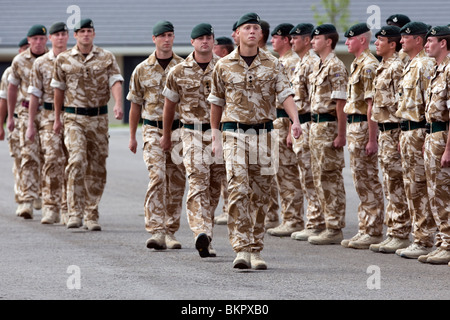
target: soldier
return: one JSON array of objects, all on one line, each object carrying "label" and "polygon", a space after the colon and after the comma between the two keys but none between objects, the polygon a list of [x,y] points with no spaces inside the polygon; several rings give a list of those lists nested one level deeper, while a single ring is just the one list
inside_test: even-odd
[{"label": "soldier", "polygon": [[244,269],[251,268],[258,269],[266,269],[267,265],[260,255],[263,245],[265,216],[267,211],[268,195],[273,174],[272,157],[271,149],[276,152],[276,146],[270,145],[272,123],[276,116],[276,97],[284,107],[293,122],[292,128],[294,137],[298,138],[301,132],[295,104],[292,98],[293,92],[283,68],[279,63],[262,50],[258,50],[258,43],[262,36],[259,16],[254,13],[248,13],[241,17],[237,25],[237,30],[240,40],[240,46],[229,55],[217,62],[213,75],[213,83],[211,93],[208,99],[211,103],[211,126],[213,130],[213,151],[216,156],[221,156],[222,148],[222,137],[218,131],[221,119],[223,131],[223,153],[226,165],[229,196],[229,217],[228,224],[230,241],[237,256],[233,263],[233,268]]},{"label": "soldier", "polygon": [[[161,20],[154,25],[152,39],[156,47],[155,51],[135,68],[130,80],[130,87],[127,99],[131,102],[130,115],[130,134],[129,149],[135,154],[137,149],[136,132],[139,120],[142,116],[143,122],[142,130],[143,144],[143,157],[149,172],[149,182],[144,202],[145,218],[145,230],[153,235],[146,242],[146,247],[158,250],[167,249],[181,249],[181,244],[174,236],[180,225],[180,219],[185,186],[185,169],[181,161],[172,158],[172,153],[161,148],[160,141],[163,134],[163,117],[164,97],[162,93],[166,81],[166,77],[170,69],[184,60],[173,52],[174,28],[171,22]],[[174,122],[171,128],[174,131],[172,135],[173,141],[179,141],[180,133],[180,125],[178,112],[176,112]]]},{"label": "soldier", "polygon": [[[223,202],[222,210],[222,214],[214,218],[214,223],[218,225],[226,225],[228,220],[228,199],[227,184],[226,175],[223,175],[221,189],[221,195]],[[230,38],[224,37],[216,38],[216,44],[214,47],[214,53],[220,57],[223,57],[231,53],[234,49],[233,43]],[[235,32],[233,32],[233,37],[235,37]]]},{"label": "soldier", "polygon": [[[115,58],[112,53],[94,45],[95,31],[93,22],[89,17],[81,20],[74,26],[74,35],[76,42],[74,47],[59,54],[56,58],[51,85],[54,89],[54,131],[57,135],[64,129],[64,140],[68,153],[68,161],[66,169],[67,185],[67,197],[68,215],[67,228],[81,228],[84,217],[84,227],[91,231],[101,231],[98,208],[106,182],[106,160],[108,156],[109,135],[108,130],[108,104],[111,94],[115,100],[114,111],[115,118],[120,120],[123,116],[122,105],[122,86],[123,78]],[[63,122],[61,122],[61,114],[63,104],[64,108]]]},{"label": "soldier", "polygon": [[449,136],[450,80],[450,28],[447,26],[438,26],[431,29],[427,35],[427,41],[425,48],[428,56],[435,58],[437,65],[435,72],[431,79],[426,96],[426,118],[429,129],[429,133],[425,139],[424,153],[425,169],[427,180],[428,195],[432,212],[439,231],[436,236],[435,242],[437,249],[426,255],[418,257],[418,261],[434,264],[450,264],[450,233],[448,200],[450,183],[450,140]]},{"label": "soldier", "polygon": [[[400,28],[404,27],[403,26],[411,21],[409,17],[403,14],[396,14],[389,16],[386,21],[386,24],[390,26],[396,26]],[[409,57],[407,53],[406,53],[401,49],[399,52],[399,56],[402,61],[405,65],[409,62]]]},{"label": "soldier", "polygon": [[[40,57],[34,62],[30,77],[30,85],[28,89],[30,96],[28,127],[26,135],[29,140],[39,139],[41,144],[41,150],[44,159],[41,173],[42,187],[42,197],[43,203],[41,224],[52,224],[60,221],[61,208],[65,213],[67,210],[66,201],[63,201],[64,180],[64,174],[66,159],[66,150],[64,144],[62,132],[56,135],[53,131],[54,117],[53,107],[54,95],[54,91],[50,84],[52,77],[54,62],[58,54],[66,50],[69,37],[67,25],[61,21],[52,25],[49,30],[49,37],[52,44],[52,50]],[[43,101],[43,109],[40,113],[40,122],[37,129],[35,125],[36,114]]]},{"label": "soldier", "polygon": [[[282,104],[277,103],[277,118],[273,123],[279,147],[279,167],[272,186],[275,190],[271,193],[271,197],[275,197],[272,202],[277,202],[280,195],[281,212],[282,222],[278,227],[267,229],[267,233],[274,236],[289,236],[294,232],[302,230],[304,227],[303,218],[304,210],[299,168],[298,168],[296,156],[292,149],[292,141],[290,135],[290,122],[289,117],[284,109]],[[279,61],[286,71],[289,81],[292,81],[292,75],[299,58],[297,54],[292,50],[291,39],[289,34],[294,25],[287,23],[282,23],[274,28],[271,34],[272,38],[271,41],[274,51],[280,55]]]},{"label": "soldier", "polygon": [[191,40],[194,50],[184,61],[173,68],[167,77],[166,86],[162,94],[166,97],[164,107],[164,133],[161,139],[161,145],[165,151],[171,149],[171,128],[177,105],[179,106],[180,119],[183,124],[182,136],[183,148],[183,160],[188,179],[188,190],[186,204],[186,211],[189,224],[195,239],[195,246],[199,253],[200,257],[215,257],[216,253],[211,244],[213,236],[214,213],[220,198],[221,183],[225,174],[225,169],[222,159],[212,159],[209,145],[211,140],[210,119],[210,106],[207,101],[210,90],[214,66],[220,58],[213,53],[214,33],[212,26],[207,23],[201,23],[193,28],[191,34]]},{"label": "soldier", "polygon": [[400,146],[406,195],[413,225],[414,242],[406,248],[397,250],[396,254],[405,258],[417,259],[420,255],[426,255],[432,250],[434,233],[436,228],[428,200],[424,161],[422,150],[426,135],[425,104],[425,95],[435,64],[434,59],[427,56],[423,49],[428,28],[426,24],[419,22],[410,22],[400,29],[402,47],[411,59],[404,69],[398,91],[399,97],[399,104],[396,116],[402,119],[402,131],[400,139]]},{"label": "soldier", "polygon": [[[9,132],[7,138],[10,152],[10,156],[14,159],[12,171],[14,178],[14,186],[15,202],[19,205],[20,185],[20,166],[21,162],[20,151],[20,144],[18,124],[18,116],[16,112],[14,115],[14,122],[15,130]],[[12,70],[10,65],[4,72],[1,79],[0,88],[0,140],[5,140],[5,133],[3,125],[7,116],[8,106],[7,102],[8,88],[8,78]],[[29,46],[27,38],[23,38],[19,43],[19,53],[21,53],[29,48]],[[16,110],[20,109],[22,105],[18,104],[16,106]],[[22,99],[17,99],[18,103]],[[17,92],[20,94],[20,90]]]},{"label": "soldier", "polygon": [[293,144],[293,149],[297,156],[297,162],[300,171],[302,191],[308,202],[306,215],[307,221],[305,229],[291,234],[291,238],[302,241],[308,240],[309,236],[320,234],[325,228],[325,222],[323,213],[320,207],[320,203],[315,190],[313,177],[311,167],[311,154],[309,144],[311,121],[311,108],[309,96],[310,92],[310,82],[309,77],[313,70],[314,64],[318,62],[319,58],[312,49],[311,44],[311,33],[315,27],[311,24],[307,23],[301,23],[291,29],[290,33],[292,38],[293,50],[296,52],[300,59],[296,67],[291,81],[295,92],[294,100],[297,106],[300,121],[302,129],[302,136],[298,139],[294,139]]},{"label": "soldier", "polygon": [[[30,46],[27,50],[19,54],[13,59],[11,73],[8,78],[8,116],[7,125],[10,132],[14,130],[15,125],[14,120],[14,111],[18,102],[24,107],[18,110],[18,122],[21,156],[20,181],[20,189],[19,204],[17,214],[25,219],[33,219],[33,202],[39,198],[40,186],[40,171],[41,165],[39,140],[31,141],[26,139],[26,133],[28,122],[28,113],[29,103],[27,90],[29,85],[30,72],[35,59],[48,51],[46,46],[47,40],[47,30],[45,26],[41,25],[34,25],[28,30],[27,39]],[[39,124],[39,115],[36,118],[36,124]]]},{"label": "soldier", "polygon": [[369,46],[372,34],[366,23],[358,23],[349,28],[345,34],[348,51],[356,57],[351,65],[351,73],[349,77],[347,100],[344,110],[348,118],[347,132],[348,148],[354,185],[360,201],[358,208],[359,229],[357,234],[353,237],[342,241],[341,246],[359,249],[368,249],[371,244],[381,243],[382,239],[384,208],[383,190],[378,174],[378,161],[377,157],[378,147],[378,126],[371,118],[373,99],[373,82],[378,65],[378,61],[369,50]]},{"label": "soldier", "polygon": [[401,133],[400,124],[401,120],[395,115],[398,105],[396,97],[397,90],[402,74],[404,65],[398,54],[401,47],[400,40],[400,28],[396,26],[384,26],[374,35],[377,39],[375,43],[377,55],[381,56],[382,60],[375,72],[373,104],[371,119],[378,123],[379,131],[378,143],[379,147],[378,156],[383,175],[383,186],[387,202],[384,222],[387,227],[386,239],[378,244],[372,244],[369,249],[375,252],[392,253],[399,249],[408,247],[410,243],[408,238],[411,231],[411,221],[404,187],[400,153],[398,147]]},{"label": "soldier", "polygon": [[334,52],[339,36],[333,24],[325,24],[315,27],[311,34],[313,50],[319,55],[320,59],[314,66],[314,70],[310,76],[311,89],[310,93],[311,99],[311,109],[313,120],[310,131],[310,145],[313,176],[315,186],[325,218],[326,229],[318,235],[308,237],[308,243],[321,245],[332,244],[339,244],[343,239],[342,230],[345,226],[345,217],[346,197],[342,171],[345,166],[344,152],[343,148],[346,143],[346,116],[343,110],[346,102],[346,88],[348,80],[348,73],[342,61],[338,59]]}]

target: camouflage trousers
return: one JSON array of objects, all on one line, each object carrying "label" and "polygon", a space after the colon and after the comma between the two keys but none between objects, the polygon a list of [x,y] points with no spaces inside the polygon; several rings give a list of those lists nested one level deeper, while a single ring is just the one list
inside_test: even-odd
[{"label": "camouflage trousers", "polygon": [[65,176],[65,167],[67,160],[67,151],[64,144],[63,129],[59,135],[54,133],[53,129],[54,117],[54,111],[44,109],[41,112],[41,120],[38,130],[41,143],[41,149],[43,156],[43,162],[41,176],[43,208],[51,212],[59,214],[61,210],[67,211],[67,204],[65,192],[66,190],[65,185],[66,181]]},{"label": "camouflage trousers", "polygon": [[10,156],[14,159],[13,164],[12,172],[14,177],[14,186],[15,202],[19,204],[20,188],[20,176],[21,156],[19,128],[19,122],[18,118],[14,118],[15,129],[11,132],[8,133],[8,140]]},{"label": "camouflage trousers", "polygon": [[348,147],[350,158],[350,167],[352,171],[353,182],[360,201],[358,208],[359,228],[360,232],[374,236],[381,236],[383,229],[384,207],[384,198],[382,185],[379,178],[378,159],[377,153],[367,157],[366,150],[366,146],[369,140],[369,130],[367,120],[362,122],[355,122],[347,125],[347,135]]},{"label": "camouflage trousers", "polygon": [[108,115],[93,116],[93,117],[68,113],[66,112],[63,117],[64,119],[64,142],[68,152],[68,159],[65,173],[67,178],[67,199],[68,213],[69,217],[74,216],[92,221],[98,221],[99,215],[98,208],[106,183],[107,174],[106,165],[106,160],[108,156],[109,137],[108,130]]},{"label": "camouflage trousers", "polygon": [[398,147],[401,132],[401,128],[383,131],[380,131],[378,140],[379,148],[378,156],[383,175],[383,183],[386,200],[386,210],[384,223],[387,227],[386,235],[402,239],[407,239],[411,231],[411,219],[408,207],[403,178],[401,156]]},{"label": "camouflage trousers", "polygon": [[[28,125],[28,109],[22,108],[18,114],[19,124],[19,140],[21,159],[20,170],[19,203],[32,202],[40,197],[41,185],[41,179],[40,181],[42,163],[41,158],[40,138],[37,135],[33,141],[26,138],[26,133]],[[35,124],[36,128],[39,128],[40,118],[41,117],[40,112],[37,112],[35,120]]]},{"label": "camouflage trousers", "polygon": [[325,229],[325,219],[321,208],[319,199],[315,189],[311,162],[310,139],[310,130],[312,122],[307,122],[302,124],[301,123],[302,131],[302,135],[297,139],[293,138],[293,149],[297,157],[297,162],[300,172],[301,182],[301,186],[307,202],[307,207],[306,216],[307,220],[306,227],[308,229]]},{"label": "camouflage trousers", "polygon": [[408,201],[408,205],[412,220],[413,228],[414,242],[422,246],[433,247],[433,240],[436,227],[430,208],[430,203],[428,199],[427,186],[422,148],[425,141],[426,129],[414,129],[416,130],[402,131],[400,138],[400,145],[402,160],[403,176],[406,195]]},{"label": "camouflage trousers", "polygon": [[223,201],[223,203],[222,210],[223,214],[228,214],[228,187],[227,185],[226,172],[224,168],[224,175],[222,176],[221,187],[221,197]]},{"label": "camouflage trousers", "polygon": [[[278,140],[279,150],[279,167],[276,175],[275,176],[276,184],[273,185],[278,188],[277,189],[275,194],[277,198],[280,196],[281,212],[283,223],[291,227],[304,227],[303,214],[304,216],[304,205],[299,168],[298,167],[296,155],[292,149],[288,147],[286,142],[289,134],[289,126],[290,122],[289,118],[281,117],[276,119],[273,123],[275,129],[271,134]],[[272,201],[276,201],[278,199],[272,199]],[[273,196],[273,191],[270,195]]]},{"label": "camouflage trousers", "polygon": [[229,196],[228,201],[228,229],[230,242],[235,252],[248,251],[260,252],[264,247],[265,219],[268,208],[270,191],[272,180],[277,164],[274,165],[271,155],[272,147],[271,134],[262,133],[258,135],[231,131],[224,131],[223,136],[223,153],[225,161]]},{"label": "camouflage trousers", "polygon": [[160,145],[160,139],[163,133],[161,129],[148,125],[142,125],[143,143],[143,158],[148,170],[149,176],[149,182],[145,197],[144,207],[145,215],[145,228],[147,232],[152,233],[162,232],[164,233],[173,234],[179,229],[183,198],[186,185],[186,180],[185,169],[182,158],[179,153],[182,151],[182,144],[180,140],[181,128],[172,132],[172,139],[173,147],[171,151],[167,152],[163,151]]},{"label": "camouflage trousers", "polygon": [[449,205],[450,185],[450,168],[441,168],[441,159],[445,149],[448,138],[449,131],[442,131],[427,135],[425,142],[425,149],[424,158],[427,181],[428,197],[429,197],[431,210],[439,232],[436,235],[435,243],[437,247],[441,247],[446,250],[450,250],[450,209]]},{"label": "camouflage trousers", "polygon": [[195,238],[201,233],[206,233],[211,239],[213,236],[214,214],[220,199],[222,182],[225,172],[224,160],[218,161],[211,155],[211,131],[203,132],[200,130],[194,130],[182,128],[183,154],[183,161],[186,171],[188,182],[188,190],[186,202],[186,209],[187,217],[190,228],[193,232]]},{"label": "camouflage trousers", "polygon": [[345,227],[346,196],[343,175],[342,171],[345,166],[344,152],[343,148],[337,149],[333,147],[333,140],[337,137],[338,125],[336,121],[330,122],[312,123],[310,133],[311,166],[313,174],[314,184],[324,215],[326,227],[328,229],[335,229],[339,230]]}]

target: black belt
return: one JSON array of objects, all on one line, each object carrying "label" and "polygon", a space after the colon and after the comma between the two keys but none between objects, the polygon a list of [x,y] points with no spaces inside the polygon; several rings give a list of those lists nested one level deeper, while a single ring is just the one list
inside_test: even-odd
[{"label": "black belt", "polygon": [[399,123],[378,123],[379,130],[383,132],[389,130],[391,130],[396,129],[401,127],[401,124]]},{"label": "black belt", "polygon": [[203,131],[203,132],[208,130],[211,129],[210,123],[204,123],[202,124],[183,124],[183,127],[188,129],[195,130],[199,130]]},{"label": "black belt", "polygon": [[[51,103],[44,102],[43,106],[45,110],[48,110],[53,111],[54,109],[54,105],[55,104]],[[63,105],[62,110],[64,110],[64,106]]]},{"label": "black belt", "polygon": [[323,113],[321,114],[312,114],[312,118],[313,122],[318,123],[322,122],[337,121],[337,117],[329,113]]},{"label": "black belt", "polygon": [[267,122],[258,124],[246,124],[235,122],[224,122],[222,125],[222,130],[236,130],[241,129],[245,131],[252,129],[256,131],[256,134],[259,134],[259,130],[267,130],[267,132],[269,132],[274,129],[273,128],[273,124],[272,120]]},{"label": "black belt", "polygon": [[289,116],[285,110],[283,109],[276,109],[277,117],[278,118],[286,118],[286,117],[288,118]]},{"label": "black belt", "polygon": [[426,128],[426,122],[425,120],[418,122],[412,121],[406,120],[408,121],[402,121],[401,124],[401,130],[404,131],[408,131],[417,129],[422,128]]},{"label": "black belt", "polygon": [[351,114],[347,115],[347,122],[351,124],[352,123],[367,121],[367,115],[361,114]]},{"label": "black belt", "polygon": [[444,131],[448,131],[449,129],[449,122],[432,122],[426,124],[427,133],[434,133]]},{"label": "black belt", "polygon": [[[146,119],[143,119],[143,123],[144,125],[148,125],[159,128],[159,129],[163,129],[163,121],[154,121]],[[178,120],[174,120],[172,124],[172,131],[177,129],[183,127],[183,123],[181,121],[177,119]]]},{"label": "black belt", "polygon": [[69,107],[64,107],[64,112],[69,113],[80,115],[91,116],[96,116],[106,114],[108,113],[108,109],[107,105],[103,105],[105,106],[91,108],[87,108]]},{"label": "black belt", "polygon": [[13,116],[14,118],[18,118],[18,114],[16,113],[14,113]]},{"label": "black belt", "polygon": [[299,116],[299,120],[301,124],[312,121],[312,117],[310,112],[306,113],[297,115]]}]

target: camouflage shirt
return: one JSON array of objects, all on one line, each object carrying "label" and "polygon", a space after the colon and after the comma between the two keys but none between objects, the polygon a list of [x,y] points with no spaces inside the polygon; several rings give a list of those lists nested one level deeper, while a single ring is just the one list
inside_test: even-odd
[{"label": "camouflage shirt", "polygon": [[87,108],[99,107],[107,104],[110,98],[110,88],[118,81],[124,81],[114,55],[110,52],[94,45],[90,53],[85,57],[78,49],[76,45],[73,48],[59,54],[56,59],[53,74],[53,78],[51,82],[51,86],[65,91],[64,106]]},{"label": "camouflage shirt", "polygon": [[276,119],[276,98],[282,104],[288,96],[294,95],[284,69],[277,59],[272,58],[261,49],[249,67],[240,55],[238,47],[231,53],[217,62],[213,74],[212,90],[209,96],[208,101],[224,108],[222,122],[238,122],[246,124],[255,124],[265,122]]},{"label": "camouflage shirt", "polygon": [[210,123],[210,105],[207,100],[211,90],[212,76],[213,69],[219,58],[214,54],[205,71],[197,63],[194,58],[194,53],[191,53],[185,61],[172,68],[167,77],[166,86],[163,92],[164,96],[173,102],[178,103],[181,121],[186,124],[203,123]]},{"label": "camouflage shirt", "polygon": [[7,68],[2,75],[0,85],[0,99],[4,99],[7,100],[8,86],[8,78],[12,70],[12,68],[11,66]]},{"label": "camouflage shirt", "polygon": [[436,68],[435,74],[432,76],[431,81],[426,94],[426,118],[427,122],[449,122],[450,98],[450,54],[448,54],[443,61]]},{"label": "camouflage shirt", "polygon": [[48,52],[40,57],[36,59],[33,65],[30,77],[30,84],[28,88],[28,93],[32,94],[37,97],[42,99],[42,102],[53,103],[54,99],[54,90],[50,85],[52,78],[54,63],[56,58],[52,49]]},{"label": "camouflage shirt", "polygon": [[405,66],[398,90],[399,98],[399,105],[396,116],[406,120],[418,122],[425,120],[425,95],[432,74],[434,70],[435,62],[434,58],[429,58],[423,50],[422,50]]},{"label": "camouflage shirt", "polygon": [[398,105],[398,103],[396,95],[399,82],[401,78],[404,66],[403,62],[400,58],[398,53],[395,52],[393,56],[386,60],[383,59],[376,71],[376,76],[374,82],[373,108],[372,109],[372,120],[379,123],[397,123],[402,120],[395,115]]},{"label": "camouflage shirt", "polygon": [[[155,121],[161,121],[163,117],[164,97],[162,93],[165,85],[167,75],[171,68],[182,62],[184,59],[173,53],[173,58],[165,69],[162,68],[157,59],[155,52],[138,65],[133,72],[130,81],[129,92],[126,99],[137,104],[143,106],[141,116],[144,119]],[[175,120],[179,118],[178,111],[175,116]]]},{"label": "camouflage shirt", "polygon": [[31,53],[31,49],[29,47],[28,49],[14,57],[12,64],[12,69],[11,73],[8,78],[8,82],[19,87],[19,93],[17,101],[19,102],[23,100],[28,100],[28,94],[27,92],[29,84],[30,75],[34,61],[36,60],[35,56]]},{"label": "camouflage shirt", "polygon": [[[284,68],[292,87],[292,81],[295,68],[300,59],[298,55],[294,51],[290,50],[286,52],[286,54],[279,58],[279,62],[281,63]],[[276,108],[282,109],[284,109],[283,108],[282,104],[278,104]]]},{"label": "camouflage shirt", "polygon": [[335,52],[332,52],[326,57],[324,63],[320,60],[314,65],[314,69],[310,76],[311,91],[310,95],[311,103],[311,111],[314,113],[330,113],[336,115],[336,99],[341,99],[345,101],[346,97],[348,77],[348,72],[343,62],[336,56]]},{"label": "camouflage shirt", "polygon": [[344,108],[344,112],[348,114],[367,114],[368,105],[366,99],[373,99],[373,83],[375,75],[375,71],[378,66],[378,60],[370,52],[367,48],[359,57],[355,58],[351,65],[351,72],[349,79],[347,90],[347,102]]},{"label": "camouflage shirt", "polygon": [[313,50],[309,50],[298,62],[293,74],[291,81],[295,93],[294,100],[297,106],[298,112],[301,114],[311,112],[309,92],[310,92],[310,81],[309,76],[313,70],[314,64],[319,62],[320,58],[317,56]]}]

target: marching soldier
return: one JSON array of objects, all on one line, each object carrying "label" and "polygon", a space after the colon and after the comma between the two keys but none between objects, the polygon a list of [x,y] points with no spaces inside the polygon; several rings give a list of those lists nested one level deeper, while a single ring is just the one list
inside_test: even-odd
[{"label": "marching soldier", "polygon": [[398,102],[396,98],[397,89],[403,72],[404,65],[398,54],[401,47],[400,40],[400,28],[396,26],[384,26],[374,35],[377,39],[375,43],[377,55],[381,56],[382,60],[375,73],[373,105],[371,114],[372,120],[378,123],[379,131],[378,143],[379,147],[378,157],[383,176],[384,191],[387,202],[384,222],[387,227],[386,239],[380,243],[371,245],[369,249],[375,252],[392,253],[399,249],[410,246],[409,236],[411,229],[410,217],[403,180],[401,156],[398,148],[401,130],[400,125],[401,120],[395,114],[398,107]]},{"label": "marching soldier", "polygon": [[[29,102],[27,90],[28,90],[31,69],[36,58],[42,55],[48,51],[46,46],[47,40],[47,30],[45,26],[41,25],[34,25],[28,30],[27,38],[30,48],[16,56],[13,60],[11,68],[11,73],[8,78],[8,116],[7,125],[10,132],[15,128],[14,115],[17,102],[22,106],[17,113],[21,155],[19,207],[16,213],[25,219],[33,219],[33,202],[39,198],[40,188],[40,172],[41,166],[40,143],[38,138],[33,141],[26,139],[26,132],[28,124],[28,114]],[[38,114],[35,124],[38,125],[40,116]]]},{"label": "marching soldier", "polygon": [[[66,150],[64,144],[62,132],[56,135],[53,131],[54,118],[53,105],[54,98],[53,89],[50,85],[52,77],[54,62],[58,54],[66,50],[69,37],[67,25],[61,21],[52,25],[49,30],[49,37],[52,44],[52,49],[41,57],[37,58],[33,65],[28,92],[30,96],[29,117],[28,121],[27,138],[31,140],[40,139],[44,162],[42,166],[41,178],[42,182],[42,199],[43,203],[41,224],[52,224],[60,221],[60,214],[67,211],[66,201],[63,201],[66,197],[62,194],[65,189],[64,182],[64,175],[66,160]],[[36,112],[43,101],[43,109],[40,113],[40,122],[37,128],[35,125]]]},{"label": "marching soldier", "polygon": [[433,264],[450,264],[450,233],[449,216],[448,197],[450,193],[450,147],[449,128],[450,74],[450,28],[447,26],[438,26],[431,29],[427,35],[427,42],[425,48],[427,52],[428,56],[435,58],[437,65],[435,72],[431,79],[426,96],[426,118],[429,129],[429,134],[425,137],[424,155],[428,194],[431,208],[438,230],[435,241],[437,249],[424,256],[418,258],[419,261]]},{"label": "marching soldier", "polygon": [[397,250],[396,254],[405,258],[417,259],[419,256],[428,254],[432,250],[433,238],[436,228],[428,199],[426,179],[422,149],[424,144],[426,132],[425,107],[425,94],[435,66],[435,61],[427,56],[424,50],[425,39],[428,29],[426,24],[419,22],[410,22],[400,29],[402,49],[408,54],[410,60],[404,69],[398,91],[399,97],[399,106],[395,116],[402,118],[402,131],[400,139],[400,147],[402,159],[403,175],[407,199],[413,225],[414,242],[406,248]]},{"label": "marching soldier", "polygon": [[312,32],[312,47],[321,59],[314,66],[314,70],[310,76],[311,90],[311,108],[313,120],[310,131],[310,141],[311,159],[314,182],[316,189],[325,218],[326,229],[318,235],[310,236],[307,242],[319,245],[340,244],[343,239],[342,230],[345,226],[346,197],[342,171],[345,166],[344,152],[343,148],[346,143],[346,116],[343,110],[346,102],[346,88],[348,80],[348,73],[342,61],[338,59],[334,51],[339,38],[336,28],[330,24],[324,24],[314,28]]},{"label": "marching soldier", "polygon": [[233,263],[233,268],[244,269],[251,268],[266,269],[267,265],[259,253],[263,250],[264,224],[273,172],[271,167],[272,155],[271,149],[277,146],[270,146],[271,132],[276,114],[276,97],[284,107],[293,122],[292,128],[294,137],[298,138],[301,131],[295,104],[292,98],[293,92],[282,66],[262,50],[258,50],[258,43],[262,36],[259,16],[253,12],[240,17],[236,29],[240,39],[240,46],[229,55],[217,62],[213,75],[213,83],[211,93],[208,99],[211,103],[211,125],[213,130],[213,151],[217,156],[221,156],[222,138],[218,131],[221,120],[223,131],[223,153],[226,165],[229,196],[229,217],[228,224],[230,241],[237,256]]},{"label": "marching soldier", "polygon": [[[277,118],[273,123],[279,147],[279,167],[277,173],[274,177],[274,183],[271,187],[276,189],[271,194],[273,203],[277,202],[280,194],[282,224],[274,228],[267,229],[267,233],[274,236],[289,236],[294,232],[304,229],[303,218],[304,210],[299,168],[298,169],[296,156],[292,149],[292,143],[290,135],[290,122],[289,117],[284,109],[282,104],[277,104]],[[292,81],[292,75],[299,58],[297,54],[292,50],[291,39],[289,33],[294,26],[288,23],[284,23],[275,27],[271,33],[273,50],[279,54],[279,61],[284,68],[290,81]]]},{"label": "marching soldier", "polygon": [[[174,236],[180,225],[180,219],[185,186],[185,169],[180,159],[173,159],[171,151],[164,151],[159,143],[163,133],[163,116],[164,98],[162,94],[168,73],[171,68],[184,60],[173,52],[174,28],[171,22],[161,21],[154,25],[152,39],[156,47],[155,51],[144,61],[139,64],[134,70],[130,80],[130,87],[127,99],[131,101],[130,116],[130,134],[129,149],[135,154],[137,146],[136,132],[140,117],[143,119],[142,133],[143,139],[143,156],[149,172],[149,183],[145,198],[144,208],[145,212],[145,230],[153,235],[146,242],[147,248],[153,248],[157,250],[168,249],[181,249],[181,244]],[[174,141],[179,141],[180,127],[178,112],[176,112],[174,122],[172,126]]]},{"label": "marching soldier", "polygon": [[360,201],[357,212],[359,223],[358,233],[354,237],[342,241],[342,246],[358,249],[368,249],[371,244],[380,243],[382,239],[384,208],[383,190],[378,175],[378,161],[377,157],[378,147],[378,126],[371,118],[373,99],[373,82],[378,64],[378,60],[370,53],[369,46],[372,35],[366,23],[360,23],[351,27],[345,34],[348,51],[356,57],[351,65],[351,73],[349,77],[347,100],[344,110],[348,119],[347,132],[348,148],[350,156],[350,163],[354,185]]},{"label": "marching soldier", "polygon": [[[84,218],[84,227],[92,231],[100,231],[98,207],[105,187],[107,174],[106,161],[109,152],[108,115],[108,103],[111,93],[115,101],[114,109],[115,119],[123,119],[122,102],[122,86],[123,78],[115,58],[112,53],[94,45],[95,31],[93,21],[87,18],[79,21],[74,28],[75,46],[71,49],[61,53],[56,57],[51,85],[54,89],[54,123],[53,128],[57,135],[64,129],[64,140],[68,153],[68,161],[66,169],[67,185],[67,197],[68,215],[67,228],[81,228]],[[63,122],[61,122],[61,115],[63,104],[64,108]]]},{"label": "marching soldier", "polygon": [[311,155],[309,143],[311,120],[311,108],[309,96],[311,86],[309,77],[313,70],[314,64],[318,62],[319,58],[312,49],[311,44],[311,33],[315,27],[311,24],[307,23],[301,23],[291,29],[290,33],[292,38],[293,50],[296,52],[300,59],[296,67],[291,81],[295,92],[294,100],[297,106],[300,121],[302,129],[302,136],[298,139],[293,139],[293,149],[297,156],[297,162],[300,170],[301,182],[303,193],[308,202],[306,216],[308,220],[306,224],[305,229],[291,234],[291,238],[302,241],[308,240],[309,236],[320,234],[325,228],[325,221],[315,189],[311,166]]},{"label": "marching soldier", "polygon": [[182,134],[183,150],[183,160],[188,180],[188,190],[186,204],[186,211],[189,224],[195,239],[195,246],[199,253],[200,257],[215,257],[216,253],[211,244],[213,236],[214,213],[220,199],[221,183],[225,174],[225,168],[222,160],[212,158],[209,146],[211,140],[210,119],[210,106],[207,99],[211,89],[213,67],[220,58],[213,53],[214,39],[214,34],[212,26],[206,23],[201,23],[193,28],[191,34],[191,40],[194,50],[184,61],[173,68],[167,77],[166,86],[162,94],[166,97],[164,108],[164,121],[163,125],[164,133],[160,143],[164,150],[171,150],[171,128],[177,105],[180,113],[180,120],[183,124]]}]

